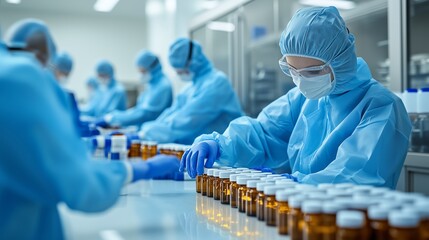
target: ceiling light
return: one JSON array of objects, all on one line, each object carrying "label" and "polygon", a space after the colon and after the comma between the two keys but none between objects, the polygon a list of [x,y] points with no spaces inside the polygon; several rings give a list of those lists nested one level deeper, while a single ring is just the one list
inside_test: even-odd
[{"label": "ceiling light", "polygon": [[299,3],[303,5],[318,6],[324,7],[333,6],[338,8],[339,9],[348,10],[352,9],[356,7],[356,5],[354,2],[345,0],[300,0]]},{"label": "ceiling light", "polygon": [[7,0],[5,1],[11,4],[20,4],[21,2],[21,0]]},{"label": "ceiling light", "polygon": [[119,1],[120,0],[97,0],[97,1],[94,5],[94,10],[101,12],[109,12],[113,10],[113,9]]},{"label": "ceiling light", "polygon": [[216,31],[233,32],[235,29],[235,25],[231,23],[227,22],[222,22],[212,21],[214,22],[210,22],[207,26],[208,29]]},{"label": "ceiling light", "polygon": [[163,6],[160,2],[160,1],[155,0],[151,0],[146,3],[146,15],[151,16],[153,16],[161,14],[163,10]]},{"label": "ceiling light", "polygon": [[165,3],[165,7],[167,12],[172,13],[174,13],[176,10],[176,0],[166,0]]}]

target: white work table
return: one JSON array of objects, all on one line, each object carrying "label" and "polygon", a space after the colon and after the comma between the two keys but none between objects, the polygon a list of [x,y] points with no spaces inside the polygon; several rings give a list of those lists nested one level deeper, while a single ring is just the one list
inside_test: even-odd
[{"label": "white work table", "polygon": [[200,195],[195,192],[195,181],[189,181],[150,180],[151,181],[142,181],[125,187],[119,201],[110,209],[102,213],[90,214],[72,211],[65,206],[60,206],[60,212],[66,237],[71,240],[98,239],[108,240],[135,239],[188,239],[192,240],[229,239],[290,239],[277,234],[277,228],[265,226],[265,222],[260,222],[254,217],[247,217],[246,213],[241,213],[227,205],[223,205],[218,201]]}]

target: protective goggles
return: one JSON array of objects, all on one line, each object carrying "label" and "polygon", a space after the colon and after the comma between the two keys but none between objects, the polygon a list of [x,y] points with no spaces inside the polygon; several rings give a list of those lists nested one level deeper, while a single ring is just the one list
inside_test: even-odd
[{"label": "protective goggles", "polygon": [[313,66],[305,68],[297,69],[289,64],[288,62],[287,64],[286,58],[284,55],[279,61],[279,65],[282,71],[287,75],[291,77],[294,76],[301,76],[309,78],[311,77],[315,77],[321,75],[327,74],[331,72],[331,70],[329,62],[319,66]]}]

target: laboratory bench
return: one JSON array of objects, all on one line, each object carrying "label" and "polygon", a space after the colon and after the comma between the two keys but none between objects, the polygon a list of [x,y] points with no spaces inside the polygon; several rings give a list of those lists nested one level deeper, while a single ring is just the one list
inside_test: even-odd
[{"label": "laboratory bench", "polygon": [[279,235],[276,227],[266,226],[265,222],[258,221],[255,217],[249,217],[244,213],[240,213],[236,208],[232,208],[228,205],[223,205],[219,202],[196,193],[194,181],[151,180],[142,181],[126,186],[116,204],[110,209],[101,213],[91,214],[78,212],[70,210],[64,205],[59,206],[61,216],[66,237],[71,240],[77,239],[82,240],[89,239],[94,240],[149,239],[153,240],[160,239],[202,239],[206,240],[215,239],[288,239],[288,237]]}]

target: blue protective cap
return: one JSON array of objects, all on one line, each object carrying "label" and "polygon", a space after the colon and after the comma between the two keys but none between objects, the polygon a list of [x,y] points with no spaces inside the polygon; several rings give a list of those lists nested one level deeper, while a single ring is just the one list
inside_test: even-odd
[{"label": "blue protective cap", "polygon": [[64,52],[57,55],[54,62],[54,67],[59,71],[65,74],[69,74],[71,72],[73,65],[73,61],[71,57],[68,53],[67,53]]},{"label": "blue protective cap", "polygon": [[416,93],[419,91],[417,89],[413,88],[408,88],[406,91],[410,93]]},{"label": "blue protective cap", "polygon": [[97,74],[101,74],[109,76],[111,78],[113,78],[114,74],[114,70],[113,66],[109,61],[105,60],[102,60],[97,64],[96,69]]},{"label": "blue protective cap", "polygon": [[52,36],[48,28],[44,22],[40,20],[36,19],[24,19],[17,22],[12,25],[8,30],[5,37],[5,42],[8,47],[13,48],[23,48],[27,47],[27,40],[35,34],[41,33],[45,36],[49,53],[49,57],[48,62],[52,64],[55,59],[56,53],[56,47]]},{"label": "blue protective cap", "polygon": [[137,58],[136,59],[136,63],[137,67],[143,68],[146,70],[151,72],[158,69],[160,67],[160,63],[158,57],[151,52],[147,50],[141,50],[138,54]]},{"label": "blue protective cap", "polygon": [[421,91],[424,92],[429,92],[429,88],[421,88]]}]

